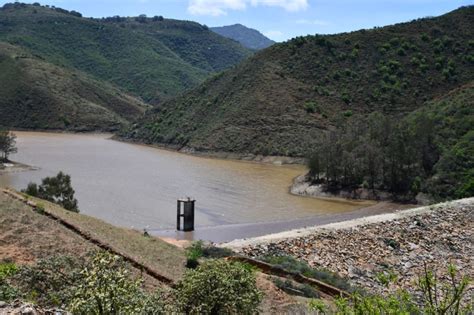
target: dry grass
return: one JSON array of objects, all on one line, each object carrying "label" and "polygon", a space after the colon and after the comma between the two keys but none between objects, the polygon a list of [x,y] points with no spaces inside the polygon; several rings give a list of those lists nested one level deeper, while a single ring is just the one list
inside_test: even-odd
[{"label": "dry grass", "polygon": [[97,248],[74,233],[68,230],[58,223],[46,217],[33,212],[31,208],[1,192],[0,193],[0,260],[8,260],[20,264],[33,264],[37,259],[42,259],[56,255],[62,255],[85,256],[88,252]]},{"label": "dry grass", "polygon": [[[12,246],[21,248],[23,253],[31,253],[33,260],[57,254],[86,255],[90,250],[98,248],[53,220],[32,211],[31,208],[0,192],[0,247],[1,251],[0,258],[8,258],[3,254],[8,247],[12,253]],[[183,273],[185,260],[184,250],[153,237],[146,237],[137,231],[116,227],[95,218],[70,212],[54,204],[41,200],[28,197],[33,201],[43,204],[46,211],[78,227],[84,232],[119,251],[132,257],[137,261],[151,268],[161,274],[173,280],[178,280]],[[21,257],[16,255],[13,260]]]}]

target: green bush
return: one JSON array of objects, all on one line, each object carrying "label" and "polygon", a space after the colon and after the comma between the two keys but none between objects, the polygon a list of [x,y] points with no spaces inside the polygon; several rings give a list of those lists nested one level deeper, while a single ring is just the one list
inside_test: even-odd
[{"label": "green bush", "polygon": [[319,105],[316,103],[311,101],[304,103],[304,107],[307,113],[313,113],[318,112],[319,114],[320,110]]},{"label": "green bush", "polygon": [[91,264],[86,268],[81,271],[79,283],[75,286],[73,294],[68,303],[70,311],[75,314],[137,314],[141,312],[147,299],[140,287],[142,281],[138,280],[132,280],[129,273],[123,261],[120,257],[112,255],[106,252],[98,252],[93,258]]},{"label": "green bush", "polygon": [[10,284],[10,278],[15,275],[18,271],[18,267],[13,263],[9,263],[5,262],[6,263],[0,263],[0,301],[4,301],[8,302],[15,299],[20,295],[17,289]]},{"label": "green bush", "polygon": [[80,270],[82,263],[73,257],[65,256],[55,256],[45,259],[41,259],[34,265],[29,265],[23,266],[15,277],[15,283],[18,288],[23,294],[27,298],[42,306],[55,307],[65,305],[72,298],[72,287],[76,284],[80,277]]},{"label": "green bush", "polygon": [[301,274],[307,277],[316,279],[325,282],[343,290],[351,292],[356,290],[348,283],[346,279],[342,278],[336,274],[326,270],[320,269],[311,268],[306,262],[298,260],[290,256],[267,256],[259,258],[266,262],[281,268],[291,273]]},{"label": "green bush", "polygon": [[280,289],[291,295],[296,295],[305,297],[310,298],[317,298],[320,296],[318,292],[311,286],[307,284],[295,284],[290,280],[288,280],[288,279],[284,281],[279,278],[277,278],[272,282]]},{"label": "green bush", "polygon": [[351,110],[347,110],[343,112],[343,115],[346,117],[350,117],[354,114],[353,113]]},{"label": "green bush", "polygon": [[424,274],[419,277],[417,284],[417,289],[422,292],[421,300],[416,296],[410,294],[404,290],[400,290],[395,293],[384,295],[363,295],[355,292],[349,299],[343,298],[337,299],[335,303],[335,310],[329,310],[323,301],[319,300],[311,300],[308,306],[310,311],[316,311],[322,314],[337,314],[341,315],[370,314],[424,314],[433,315],[450,314],[463,315],[471,314],[472,310],[472,303],[466,299],[468,286],[470,280],[466,277],[460,277],[457,272],[455,266],[448,266],[448,280],[441,282],[429,271],[425,268]]},{"label": "green bush", "polygon": [[204,314],[252,314],[257,312],[262,296],[256,285],[256,277],[254,271],[246,265],[239,263],[233,263],[222,260],[210,260],[203,263],[195,270],[188,270],[182,280],[178,282],[175,290],[174,299],[176,303],[177,311],[181,313]]}]

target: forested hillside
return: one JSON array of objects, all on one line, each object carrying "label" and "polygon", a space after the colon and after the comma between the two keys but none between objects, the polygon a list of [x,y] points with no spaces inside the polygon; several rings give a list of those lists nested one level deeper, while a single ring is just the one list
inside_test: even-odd
[{"label": "forested hillside", "polygon": [[361,187],[375,191],[389,191],[406,200],[413,200],[419,192],[427,193],[437,199],[462,198],[474,195],[474,83],[473,82],[452,91],[443,97],[431,101],[421,108],[411,113],[403,119],[398,121],[378,113],[373,113],[366,117],[355,116],[348,119],[336,129],[325,134],[314,148],[309,160],[311,182],[315,184],[324,184],[329,191],[352,190]]},{"label": "forested hillside", "polygon": [[94,130],[112,131],[121,128],[130,121],[139,117],[149,105],[122,92],[108,83],[101,82],[81,72],[59,67],[34,56],[20,48],[0,41],[0,126],[28,129],[55,129],[81,131]]},{"label": "forested hillside", "polygon": [[255,50],[259,50],[267,48],[275,43],[273,40],[271,40],[258,31],[254,29],[249,28],[241,24],[235,24],[233,25],[224,26],[218,27],[212,27],[211,30],[223,36],[234,40],[240,43],[247,48]]},{"label": "forested hillside", "polygon": [[222,70],[236,64],[249,56],[250,51],[237,43],[214,33],[197,23],[171,20],[160,17],[146,18],[142,16],[126,19],[117,17],[103,20],[83,18],[80,13],[52,7],[14,3],[5,5],[0,10],[0,40],[23,48],[46,61],[62,67],[73,68],[115,85],[127,92],[140,97],[146,102],[157,103],[171,98],[203,81],[210,73]]},{"label": "forested hillside", "polygon": [[131,138],[152,143],[160,143],[191,147],[203,151],[223,151],[272,155],[307,156],[314,148],[324,131],[333,128],[339,122],[356,115],[365,115],[377,111],[396,120],[423,106],[428,101],[438,98],[474,79],[474,6],[461,8],[437,18],[427,18],[386,27],[328,36],[312,36],[300,37],[268,48],[233,69],[214,77],[192,91],[147,113],[126,135]]}]

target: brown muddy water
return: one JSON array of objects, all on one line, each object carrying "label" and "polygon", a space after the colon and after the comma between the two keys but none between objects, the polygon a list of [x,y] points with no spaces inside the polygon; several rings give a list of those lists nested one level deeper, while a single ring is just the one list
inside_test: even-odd
[{"label": "brown muddy water", "polygon": [[[109,140],[110,135],[37,133],[25,132],[16,132],[18,152],[10,159],[39,168],[38,170],[3,174],[0,178],[0,186],[9,186],[18,189],[25,188],[29,182],[40,182],[41,178],[56,175],[60,170],[70,174],[81,212],[104,220],[112,224],[141,230],[145,228],[153,234],[180,239],[203,239],[219,242],[262,235],[305,226],[332,222],[361,215],[363,211],[356,211],[373,203],[367,202],[351,202],[343,200],[324,200],[294,196],[287,192],[293,178],[305,172],[305,168],[300,165],[274,165],[197,157],[145,146]],[[192,233],[176,232],[176,199],[188,196],[196,198],[196,231]]]}]

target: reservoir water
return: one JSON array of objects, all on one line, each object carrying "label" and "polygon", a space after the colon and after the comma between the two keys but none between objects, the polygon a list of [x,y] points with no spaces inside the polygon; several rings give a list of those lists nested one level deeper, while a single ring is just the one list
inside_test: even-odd
[{"label": "reservoir water", "polygon": [[[146,229],[154,234],[181,239],[203,239],[215,241],[223,241],[266,234],[308,225],[329,222],[357,215],[357,210],[371,204],[367,202],[351,202],[343,200],[326,200],[293,196],[287,192],[293,179],[306,171],[302,165],[272,165],[258,163],[197,157],[145,146],[120,142],[109,139],[111,135],[97,134],[73,134],[16,132],[18,151],[11,159],[38,168],[38,170],[4,174],[0,176],[0,186],[9,186],[18,189],[25,188],[29,182],[40,182],[43,177],[56,175],[60,171],[70,174],[81,213],[100,218],[112,224],[141,230]],[[176,233],[176,199],[187,196],[196,198],[196,231],[192,233]]]}]

